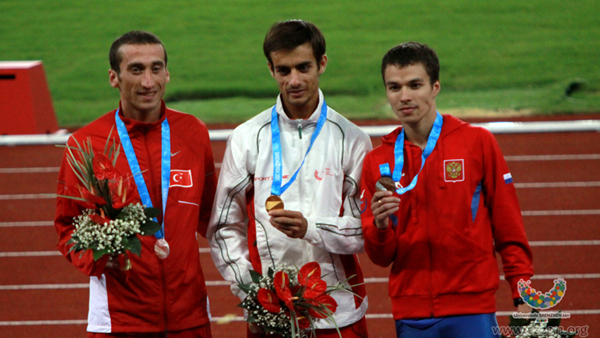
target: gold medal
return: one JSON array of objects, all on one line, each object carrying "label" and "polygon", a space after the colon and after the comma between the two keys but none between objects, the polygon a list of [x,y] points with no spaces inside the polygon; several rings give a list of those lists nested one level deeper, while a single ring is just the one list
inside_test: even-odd
[{"label": "gold medal", "polygon": [[394,192],[395,190],[395,183],[393,179],[391,177],[387,176],[382,176],[377,182],[375,186],[377,192],[378,191],[389,191]]},{"label": "gold medal", "polygon": [[266,201],[265,206],[267,212],[272,211],[270,210],[284,209],[284,204],[280,197],[275,195],[272,195],[268,197]]},{"label": "gold medal", "polygon": [[155,248],[155,252],[159,259],[165,259],[169,256],[170,252],[170,248],[168,242],[163,238],[156,240],[154,250]]}]

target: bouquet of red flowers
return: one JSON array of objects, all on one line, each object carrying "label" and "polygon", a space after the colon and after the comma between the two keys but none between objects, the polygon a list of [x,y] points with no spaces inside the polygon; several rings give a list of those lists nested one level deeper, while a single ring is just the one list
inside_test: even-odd
[{"label": "bouquet of red flowers", "polygon": [[314,332],[314,324],[317,319],[323,319],[335,323],[333,316],[337,307],[337,303],[330,293],[339,290],[351,291],[345,289],[339,282],[336,286],[330,287],[321,278],[321,267],[316,261],[305,264],[300,270],[283,265],[276,268],[269,268],[266,276],[250,270],[253,283],[237,285],[247,294],[247,298],[238,305],[247,310],[248,316],[247,321],[252,329],[257,329],[270,334],[278,334],[284,337],[305,337]]},{"label": "bouquet of red flowers", "polygon": [[79,180],[79,184],[73,187],[67,187],[67,191],[71,191],[71,195],[59,195],[59,197],[72,199],[85,208],[81,215],[74,218],[75,229],[70,240],[67,244],[74,244],[69,251],[81,252],[92,249],[94,261],[106,255],[117,256],[124,258],[122,269],[129,269],[131,264],[127,257],[127,251],[139,256],[141,252],[141,242],[137,235],[154,235],[160,228],[160,224],[152,220],[161,212],[155,208],[145,208],[139,203],[133,203],[133,192],[136,188],[132,176],[125,177],[118,172],[115,167],[119,152],[119,148],[114,139],[109,147],[110,133],[102,153],[94,152],[90,138],[82,145],[74,139],[76,146],[66,146],[68,163]]}]

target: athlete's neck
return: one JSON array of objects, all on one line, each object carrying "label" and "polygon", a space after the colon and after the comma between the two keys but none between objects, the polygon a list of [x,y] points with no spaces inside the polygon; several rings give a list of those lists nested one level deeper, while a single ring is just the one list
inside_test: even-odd
[{"label": "athlete's neck", "polygon": [[291,119],[308,119],[314,112],[318,106],[319,101],[317,96],[316,100],[311,100],[314,102],[309,102],[301,106],[287,105],[282,99],[282,104],[285,114]]}]

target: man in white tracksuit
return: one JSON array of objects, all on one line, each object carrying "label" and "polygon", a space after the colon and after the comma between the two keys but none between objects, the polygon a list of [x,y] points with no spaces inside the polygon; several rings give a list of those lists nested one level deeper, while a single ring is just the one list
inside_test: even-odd
[{"label": "man in white tracksuit", "polygon": [[[299,267],[311,261],[319,261],[325,281],[332,286],[353,276],[345,285],[358,296],[339,290],[332,294],[338,305],[334,317],[343,337],[367,337],[365,314],[368,304],[359,263],[356,254],[364,251],[360,214],[361,210],[359,187],[363,158],[372,148],[369,136],[355,125],[327,106],[318,85],[320,76],[326,69],[325,41],[319,29],[312,23],[298,20],[275,23],[268,32],[263,46],[271,73],[279,85],[280,93],[275,106],[264,111],[235,129],[229,139],[222,164],[215,202],[207,236],[210,242],[213,260],[224,278],[232,283],[232,291],[242,300],[247,296],[236,285],[251,282],[249,269],[265,274],[269,268],[285,264]],[[316,324],[318,337],[338,337],[335,325],[319,319]],[[275,198],[275,204],[283,202],[284,208],[266,209],[267,198]],[[264,334],[248,332],[248,337],[260,337]]]}]

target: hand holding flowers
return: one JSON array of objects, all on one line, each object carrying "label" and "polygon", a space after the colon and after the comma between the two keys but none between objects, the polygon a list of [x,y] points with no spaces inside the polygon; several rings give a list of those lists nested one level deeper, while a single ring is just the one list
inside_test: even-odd
[{"label": "hand holding flowers", "polygon": [[131,267],[127,255],[128,251],[139,256],[141,252],[141,242],[137,235],[152,235],[160,229],[160,224],[151,219],[159,215],[160,210],[153,208],[145,208],[139,203],[134,203],[134,193],[135,185],[131,176],[126,177],[120,174],[115,167],[119,152],[119,148],[114,139],[109,147],[110,134],[103,153],[94,151],[90,138],[82,144],[75,140],[76,146],[66,146],[68,163],[79,180],[79,184],[67,187],[67,191],[72,191],[70,195],[59,195],[59,197],[73,199],[84,209],[81,215],[75,217],[73,224],[75,228],[71,238],[67,244],[75,244],[69,249],[76,252],[92,250],[94,261],[106,255],[124,258],[121,265],[123,270]]}]

